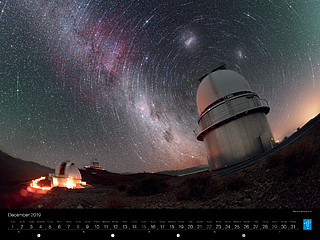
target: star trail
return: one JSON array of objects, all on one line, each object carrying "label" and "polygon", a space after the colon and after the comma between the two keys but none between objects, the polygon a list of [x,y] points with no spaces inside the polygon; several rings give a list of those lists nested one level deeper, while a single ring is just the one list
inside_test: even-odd
[{"label": "star trail", "polygon": [[196,140],[193,131],[197,125],[198,114],[196,104],[197,79],[222,62],[245,77],[254,91],[269,102],[271,109],[268,119],[276,139],[282,139],[320,112],[320,2],[315,0],[249,1],[167,1],[41,0],[0,0],[0,149],[13,156],[53,167],[63,160],[73,160],[80,168],[96,158],[104,169],[115,172],[137,172],[184,168],[207,163],[205,146]]}]

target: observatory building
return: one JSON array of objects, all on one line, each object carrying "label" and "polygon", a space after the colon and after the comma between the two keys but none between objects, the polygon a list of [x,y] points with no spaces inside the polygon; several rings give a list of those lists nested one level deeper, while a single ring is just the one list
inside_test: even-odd
[{"label": "observatory building", "polygon": [[214,170],[230,166],[247,160],[267,150],[271,149],[274,145],[274,139],[266,116],[270,109],[267,101],[259,98],[257,94],[253,92],[245,78],[236,72],[231,70],[227,70],[223,65],[199,79],[200,84],[197,91],[196,101],[199,114],[198,125],[195,131],[196,138],[200,141],[204,141],[208,156],[207,156],[210,169]]},{"label": "observatory building", "polygon": [[82,185],[84,185],[87,183],[82,181],[82,177],[80,172],[73,162],[67,161],[68,162],[63,162],[59,163],[56,169],[54,174],[49,174],[49,179],[51,182],[51,186],[53,187],[57,187],[78,188],[82,188]]}]

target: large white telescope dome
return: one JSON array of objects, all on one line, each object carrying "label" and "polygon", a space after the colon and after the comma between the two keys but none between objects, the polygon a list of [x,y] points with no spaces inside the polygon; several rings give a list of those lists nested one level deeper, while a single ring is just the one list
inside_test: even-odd
[{"label": "large white telescope dome", "polygon": [[220,70],[211,73],[206,76],[201,82],[198,88],[197,93],[196,99],[198,108],[198,111],[200,115],[205,109],[213,103],[222,98],[231,94],[238,92],[246,92],[244,91],[253,92],[249,85],[246,79],[238,73],[234,71],[230,70]]}]

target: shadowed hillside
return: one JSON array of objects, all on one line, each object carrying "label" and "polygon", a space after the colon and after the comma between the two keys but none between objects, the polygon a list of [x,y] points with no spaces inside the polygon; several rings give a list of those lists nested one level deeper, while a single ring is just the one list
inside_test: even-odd
[{"label": "shadowed hillside", "polygon": [[0,150],[0,167],[1,165],[0,174],[0,185],[5,185],[18,183],[32,180],[41,176],[46,176],[49,172],[53,172],[54,170],[34,162],[28,161],[24,161],[18,158],[11,157],[11,156],[5,153]]},{"label": "shadowed hillside", "polygon": [[[320,209],[320,171],[320,114],[306,125],[311,128],[294,141],[257,163],[237,172],[220,177],[214,175],[208,171],[180,177],[160,174],[142,173],[126,175],[112,173],[104,170],[94,169],[80,170],[84,181],[93,186],[88,188],[76,189],[54,188],[46,194],[40,196],[36,194],[27,193],[22,190],[23,185],[4,196],[3,207],[32,208],[138,208],[144,209],[167,208],[171,209],[192,208],[234,209],[241,208],[277,209],[281,208],[298,209]],[[8,176],[15,175],[9,180],[13,182],[20,179],[25,181],[28,177],[33,178],[30,172],[33,167],[42,173],[50,170],[37,164],[23,161],[19,159],[14,159],[5,154],[6,160],[1,160],[7,166],[0,171]],[[9,168],[9,172],[5,173],[5,168]]]}]

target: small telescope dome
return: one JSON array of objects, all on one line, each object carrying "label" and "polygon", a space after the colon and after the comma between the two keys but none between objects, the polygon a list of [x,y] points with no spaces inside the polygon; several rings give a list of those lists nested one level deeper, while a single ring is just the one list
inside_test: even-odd
[{"label": "small telescope dome", "polygon": [[55,170],[55,175],[61,177],[68,178],[77,179],[81,180],[82,178],[81,174],[78,168],[77,168],[73,162],[67,161],[66,162],[62,162],[58,164],[57,168]]}]

